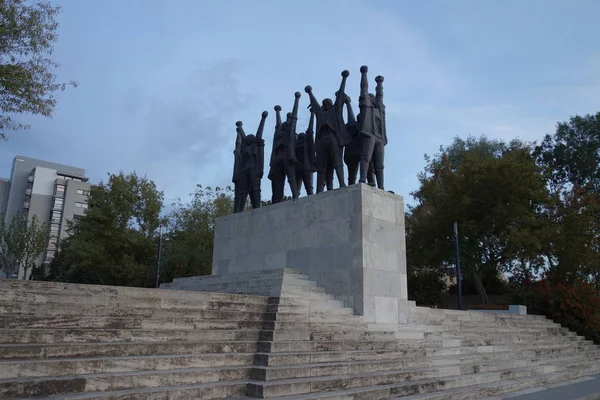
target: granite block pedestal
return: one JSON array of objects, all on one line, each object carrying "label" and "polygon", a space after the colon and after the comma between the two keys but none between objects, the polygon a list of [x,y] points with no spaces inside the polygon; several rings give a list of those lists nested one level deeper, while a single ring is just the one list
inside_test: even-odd
[{"label": "granite block pedestal", "polygon": [[213,263],[213,275],[219,276],[257,271],[288,268],[299,270],[336,298],[355,310],[356,314],[364,316],[365,322],[390,324],[407,322],[408,316],[404,213],[404,203],[402,197],[363,184],[359,184],[220,218],[216,221]]}]

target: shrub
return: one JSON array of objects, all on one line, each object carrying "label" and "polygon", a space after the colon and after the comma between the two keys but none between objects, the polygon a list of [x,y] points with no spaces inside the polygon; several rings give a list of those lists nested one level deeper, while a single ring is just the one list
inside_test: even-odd
[{"label": "shrub", "polygon": [[408,295],[409,299],[415,301],[419,305],[428,305],[426,306],[436,305],[440,303],[442,296],[447,292],[446,284],[441,274],[437,271],[425,271],[412,272],[407,275]]},{"label": "shrub", "polygon": [[517,297],[526,304],[530,313],[543,315],[574,331],[579,335],[584,336],[600,345],[600,299],[591,285],[583,282],[577,282],[572,284],[560,283],[551,283],[547,280],[541,280],[536,282],[525,282],[518,290]]}]

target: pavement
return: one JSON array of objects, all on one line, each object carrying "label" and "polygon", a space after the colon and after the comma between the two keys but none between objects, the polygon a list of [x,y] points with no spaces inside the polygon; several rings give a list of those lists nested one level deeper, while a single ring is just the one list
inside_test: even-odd
[{"label": "pavement", "polygon": [[484,400],[503,400],[507,399],[516,400],[600,400],[600,375],[594,375],[553,385],[544,386],[512,393],[500,396],[488,397]]}]

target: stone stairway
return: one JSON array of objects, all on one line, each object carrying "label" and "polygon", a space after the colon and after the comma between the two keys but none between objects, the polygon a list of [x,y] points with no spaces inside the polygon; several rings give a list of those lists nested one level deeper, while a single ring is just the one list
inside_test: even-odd
[{"label": "stone stairway", "polygon": [[576,378],[600,370],[600,348],[541,317],[411,308],[409,325],[393,326],[368,324],[306,277],[293,270],[272,270],[263,272],[225,276],[184,278],[164,286],[179,290],[125,288],[24,281],[0,281],[0,398],[99,399],[103,400],[264,398],[283,399],[475,399]]}]

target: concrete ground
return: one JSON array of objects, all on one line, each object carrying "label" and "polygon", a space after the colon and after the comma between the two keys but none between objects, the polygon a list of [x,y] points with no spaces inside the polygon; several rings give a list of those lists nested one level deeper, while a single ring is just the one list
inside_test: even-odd
[{"label": "concrete ground", "polygon": [[600,375],[590,376],[554,385],[545,386],[504,395],[486,398],[485,400],[503,400],[507,399],[516,400],[600,400]]}]

